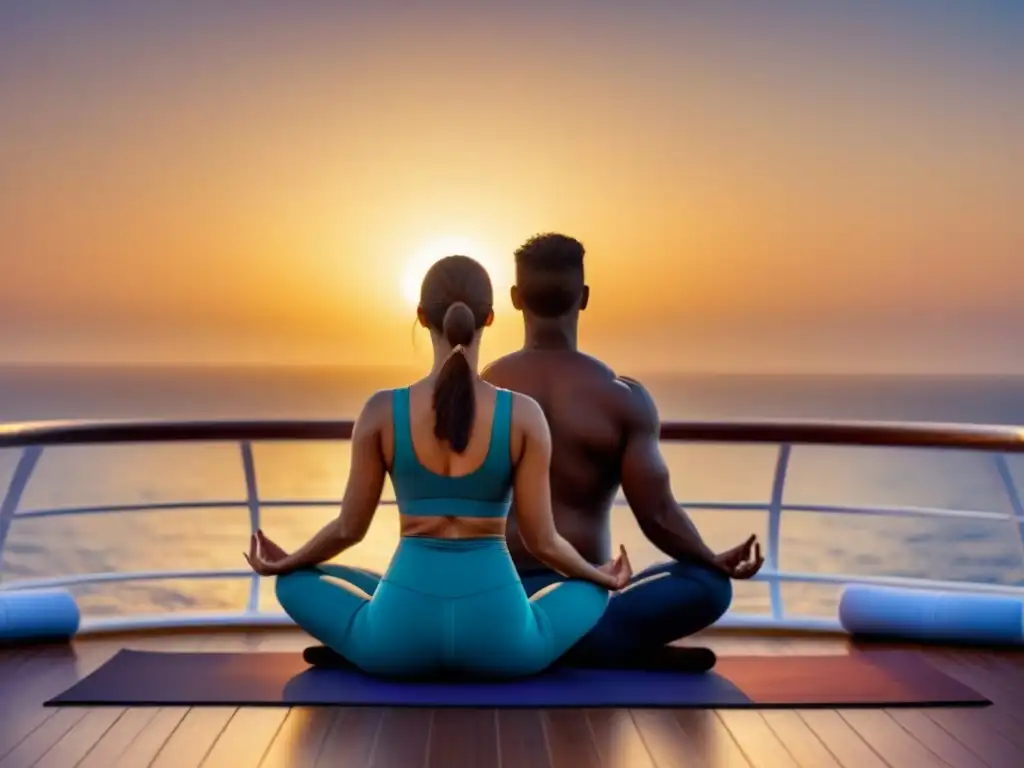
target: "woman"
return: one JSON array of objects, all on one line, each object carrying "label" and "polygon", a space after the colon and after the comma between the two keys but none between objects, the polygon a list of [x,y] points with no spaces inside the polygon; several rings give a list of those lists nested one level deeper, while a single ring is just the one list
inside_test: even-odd
[{"label": "woman", "polygon": [[[284,610],[307,632],[367,673],[395,676],[450,674],[512,678],[540,672],[558,659],[600,620],[610,592],[627,586],[632,572],[626,553],[599,569],[590,564],[554,529],[549,484],[551,439],[544,413],[533,399],[485,384],[476,373],[481,333],[493,321],[491,281],[482,266],[466,256],[451,256],[434,263],[422,282],[418,321],[430,331],[435,361],[429,376],[404,389],[378,392],[367,402],[353,429],[350,473],[340,515],[291,556],[261,534],[252,539],[247,560],[259,575],[277,575],[276,594]],[[344,566],[321,564],[362,540],[372,520],[388,472],[395,489],[401,521],[401,541],[383,578]],[[504,528],[513,491],[516,499],[517,518],[523,542],[538,559],[571,580],[529,601],[507,551]]]}]

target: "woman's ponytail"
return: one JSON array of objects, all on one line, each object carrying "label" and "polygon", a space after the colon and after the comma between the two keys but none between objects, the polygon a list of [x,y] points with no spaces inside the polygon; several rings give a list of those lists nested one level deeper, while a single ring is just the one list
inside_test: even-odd
[{"label": "woman's ponytail", "polygon": [[433,395],[433,404],[436,418],[434,433],[439,440],[447,441],[455,453],[462,453],[467,447],[474,420],[475,410],[475,392],[472,369],[463,349],[472,342],[477,327],[472,310],[466,303],[459,301],[451,304],[446,310],[441,330],[444,337],[452,347],[452,351],[444,363],[436,380]]}]

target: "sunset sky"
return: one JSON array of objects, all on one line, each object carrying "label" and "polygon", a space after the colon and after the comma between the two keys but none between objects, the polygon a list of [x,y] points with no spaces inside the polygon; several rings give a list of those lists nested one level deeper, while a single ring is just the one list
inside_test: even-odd
[{"label": "sunset sky", "polygon": [[403,364],[422,359],[429,341],[413,337],[410,289],[431,259],[457,247],[490,267],[502,300],[487,357],[515,347],[521,326],[506,300],[514,247],[535,231],[561,230],[584,241],[593,300],[583,328],[585,346],[623,368],[734,371],[887,371],[1024,372],[1024,2],[723,2],[564,0],[504,2],[164,2],[34,2],[0,3],[0,361],[279,362]]}]

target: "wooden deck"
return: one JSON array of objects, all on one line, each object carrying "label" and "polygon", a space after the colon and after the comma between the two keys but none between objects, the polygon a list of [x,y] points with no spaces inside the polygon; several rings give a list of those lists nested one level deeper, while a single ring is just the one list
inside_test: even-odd
[{"label": "wooden deck", "polygon": [[[42,702],[94,669],[122,648],[216,650],[299,650],[308,639],[294,630],[266,632],[120,636],[79,640],[72,648],[0,649],[0,768],[28,766],[110,768],[117,766],[224,766],[228,768],[303,766],[373,766],[377,768],[547,768],[875,768],[978,767],[1015,768],[1024,765],[1024,653],[929,650],[924,653],[933,664],[991,698],[996,704],[985,708],[842,710],[457,710],[346,708],[43,708]],[[845,653],[851,647],[845,639],[721,634],[701,638],[721,654]]]}]

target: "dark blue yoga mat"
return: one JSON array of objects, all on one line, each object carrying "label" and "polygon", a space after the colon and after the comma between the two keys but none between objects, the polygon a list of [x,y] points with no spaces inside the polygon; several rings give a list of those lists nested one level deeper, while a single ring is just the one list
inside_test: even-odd
[{"label": "dark blue yoga mat", "polygon": [[684,708],[915,706],[986,704],[989,700],[934,668],[913,652],[885,652],[830,656],[722,657],[714,673],[702,674],[650,671],[559,668],[531,678],[505,682],[393,681],[374,678],[352,670],[310,669],[296,653],[169,653],[123,650],[100,668],[46,704],[51,705],[184,706],[311,706],[322,705],[411,707],[661,707]]}]

